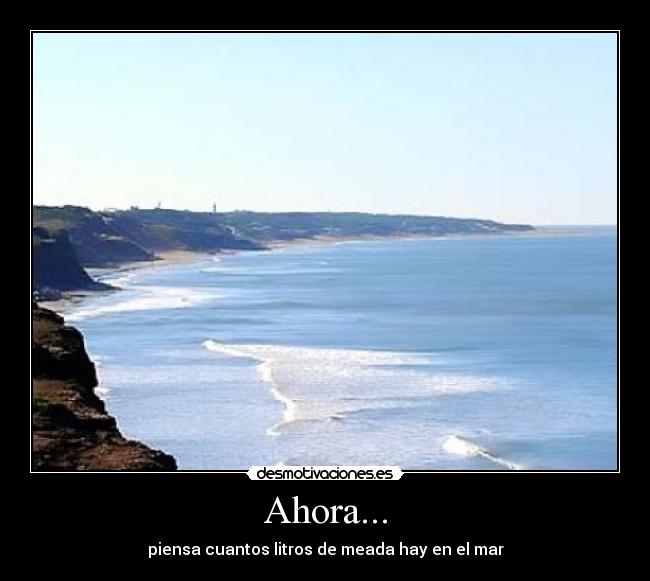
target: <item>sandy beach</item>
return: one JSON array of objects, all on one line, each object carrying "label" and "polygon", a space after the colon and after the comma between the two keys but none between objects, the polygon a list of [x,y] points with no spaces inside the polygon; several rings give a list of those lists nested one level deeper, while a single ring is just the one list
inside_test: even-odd
[{"label": "sandy beach", "polygon": [[[195,261],[205,257],[211,256],[211,254],[191,251],[174,250],[156,254],[156,259],[149,261],[127,262],[115,267],[95,268],[89,267],[85,269],[94,280],[101,280],[108,277],[112,278],[117,274],[145,268],[154,268],[163,267]],[[47,301],[43,300],[38,303],[56,312],[64,314],[73,306],[77,305],[86,298],[100,294],[120,291],[119,285],[112,289],[104,291],[83,290],[64,292],[61,299]]]},{"label": "sandy beach", "polygon": [[[563,227],[543,226],[526,232],[471,234],[457,234],[444,236],[418,235],[411,234],[384,236],[371,235],[349,236],[316,236],[312,238],[303,238],[288,240],[273,240],[264,242],[266,249],[271,250],[297,246],[308,246],[352,242],[378,242],[390,240],[410,241],[408,240],[472,238],[519,237],[530,237],[568,235],[582,235],[580,229],[569,227]],[[128,262],[114,267],[97,268],[87,267],[86,271],[95,280],[113,279],[116,274],[144,268],[156,268],[192,262],[212,256],[230,254],[241,251],[237,250],[224,250],[213,253],[178,250],[157,253],[155,259],[151,261]],[[95,296],[99,293],[119,291],[119,284],[114,289],[106,291],[87,291],[83,290],[64,292],[61,299],[50,301],[39,301],[45,306],[59,313],[64,313],[87,297]]]}]

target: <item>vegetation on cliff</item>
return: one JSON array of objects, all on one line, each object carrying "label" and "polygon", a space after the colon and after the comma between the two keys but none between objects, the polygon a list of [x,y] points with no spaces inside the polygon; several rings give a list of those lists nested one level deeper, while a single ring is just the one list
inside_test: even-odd
[{"label": "vegetation on cliff", "polygon": [[[111,288],[92,280],[83,266],[113,266],[124,262],[154,260],[156,252],[175,250],[214,252],[222,250],[260,250],[270,241],[334,237],[475,234],[492,234],[530,230],[531,226],[501,224],[493,221],[416,216],[351,213],[269,213],[247,212],[207,213],[157,209],[95,212],[84,207],[34,207],[32,236],[33,252],[33,287],[41,297],[78,289],[97,290]],[[94,390],[97,385],[95,369],[85,350],[81,333],[65,325],[61,316],[33,305],[33,467],[37,470],[175,470],[175,460],[169,455],[123,437]]]},{"label": "vegetation on cliff", "polygon": [[86,208],[73,206],[55,207],[48,207],[36,206],[33,210],[33,226],[46,229],[52,233],[65,231],[73,245],[81,265],[88,267],[101,267],[114,266],[124,262],[148,261],[154,258],[153,253],[142,247],[133,240],[124,236],[111,225],[109,221],[100,213],[94,212]]},{"label": "vegetation on cliff", "polygon": [[[533,230],[530,225],[504,224],[488,220],[406,215],[323,212],[286,212],[272,213],[241,211],[217,213],[156,209],[137,209],[94,212],[86,208],[73,206],[53,207],[36,206],[33,213],[35,232],[47,233],[50,240],[59,240],[61,247],[65,246],[66,233],[81,266],[113,266],[124,262],[154,260],[157,252],[176,250],[207,252],[217,252],[223,250],[261,250],[267,242],[282,240],[311,239],[320,237],[403,236],[441,236],[453,234],[496,234]],[[37,257],[36,289],[45,285],[62,290],[81,288],[93,288],[91,282],[74,268],[70,249],[56,253],[40,252]],[[42,244],[44,237],[35,234],[34,244]],[[70,273],[58,272],[65,267]]]},{"label": "vegetation on cliff", "polygon": [[242,235],[259,241],[305,239],[326,236],[337,237],[374,236],[442,236],[452,234],[495,234],[525,231],[534,229],[528,225],[498,223],[490,220],[468,219],[428,216],[375,214],[352,212],[304,212],[270,213],[240,211],[220,214],[220,220]]},{"label": "vegetation on cliff", "polygon": [[176,210],[154,209],[152,210],[133,210],[106,212],[101,214],[106,222],[110,223],[115,230],[125,237],[136,242],[151,251],[180,250],[204,252],[213,252],[223,250],[258,250],[264,248],[259,242],[251,237],[240,234],[238,230],[230,226],[225,222],[223,214],[182,211]]}]

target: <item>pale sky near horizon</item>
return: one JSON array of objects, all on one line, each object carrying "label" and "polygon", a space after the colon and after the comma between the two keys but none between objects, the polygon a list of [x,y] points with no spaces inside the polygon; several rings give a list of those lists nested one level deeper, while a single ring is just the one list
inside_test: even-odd
[{"label": "pale sky near horizon", "polygon": [[617,82],[616,36],[612,33],[552,34],[336,34],[151,34],[35,33],[33,41],[33,203],[85,205],[94,209],[156,206],[208,211],[215,202],[220,210],[246,209],[265,211],[319,210],[384,212],[473,217],[537,224],[616,224]]}]

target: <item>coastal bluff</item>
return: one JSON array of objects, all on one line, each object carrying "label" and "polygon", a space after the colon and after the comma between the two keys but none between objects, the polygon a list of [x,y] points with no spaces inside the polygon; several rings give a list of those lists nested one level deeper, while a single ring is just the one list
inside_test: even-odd
[{"label": "coastal bluff", "polygon": [[108,290],[106,286],[92,279],[84,268],[113,268],[129,262],[153,262],[161,253],[173,251],[215,253],[226,251],[258,251],[268,249],[273,243],[293,241],[407,237],[440,237],[454,235],[500,235],[534,231],[531,225],[498,223],[492,220],[431,216],[376,214],[357,212],[255,212],[251,211],[201,212],[157,208],[95,211],[83,207],[66,205],[61,207],[33,206],[34,293],[38,300],[50,300],[62,292],[85,290]]},{"label": "coastal bluff", "polygon": [[71,242],[66,231],[51,231],[42,227],[35,227],[32,231],[32,243],[33,255],[32,268],[33,288],[44,295],[73,290],[107,290],[112,288],[91,278],[79,262],[75,248]]},{"label": "coastal bluff", "polygon": [[177,468],[175,459],[166,453],[150,448],[142,443],[125,439],[118,429],[114,418],[107,413],[103,402],[93,391],[98,384],[95,368],[85,349],[82,335],[77,329],[65,325],[62,316],[32,303],[32,361],[33,367],[32,444],[32,470],[37,471],[129,471],[171,471]]}]

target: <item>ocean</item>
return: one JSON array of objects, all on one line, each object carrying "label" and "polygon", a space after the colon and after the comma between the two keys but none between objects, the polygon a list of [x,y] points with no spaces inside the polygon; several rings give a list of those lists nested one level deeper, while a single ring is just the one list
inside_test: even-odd
[{"label": "ocean", "polygon": [[98,365],[99,393],[124,434],[175,455],[180,469],[247,469],[253,465],[397,465],[405,469],[440,470],[596,470],[617,468],[616,263],[616,229],[606,228],[560,228],[532,235],[357,241],[289,245],[270,251],[203,256],[192,262],[135,269],[110,274],[103,279],[124,289],[87,298],[63,314],[84,333],[89,353]]}]

